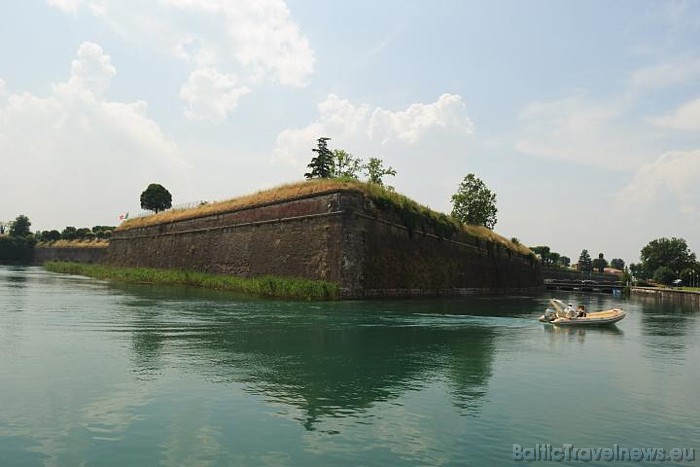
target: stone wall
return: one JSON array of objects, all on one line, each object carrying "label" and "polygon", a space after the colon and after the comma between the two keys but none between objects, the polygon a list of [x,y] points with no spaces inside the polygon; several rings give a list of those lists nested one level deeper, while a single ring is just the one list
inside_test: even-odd
[{"label": "stone wall", "polygon": [[41,264],[50,261],[64,261],[84,263],[100,263],[105,257],[108,249],[104,247],[53,247],[35,246],[33,254],[33,259],[34,263]]},{"label": "stone wall", "polygon": [[455,234],[448,239],[427,222],[409,229],[396,212],[379,210],[358,191],[341,191],[304,197],[194,219],[114,231],[105,261],[118,266],[186,269],[248,277],[265,275],[286,276],[326,280],[340,283],[345,297],[382,296],[445,295],[484,292],[510,292],[540,289],[542,285],[541,271],[536,261],[497,244]]}]

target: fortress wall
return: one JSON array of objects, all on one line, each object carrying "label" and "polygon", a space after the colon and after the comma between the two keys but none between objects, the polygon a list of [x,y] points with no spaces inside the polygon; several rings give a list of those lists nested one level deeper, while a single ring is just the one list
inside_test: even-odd
[{"label": "fortress wall", "polygon": [[419,222],[409,230],[396,211],[378,209],[358,191],[342,191],[333,193],[315,195],[193,219],[114,232],[105,261],[116,266],[184,269],[249,277],[267,275],[288,276],[339,282],[346,297],[385,296],[444,295],[485,292],[511,292],[542,289],[541,271],[536,261],[495,244],[467,236],[444,238],[430,222]]},{"label": "fortress wall", "polygon": [[34,263],[41,264],[50,261],[66,261],[84,263],[99,263],[105,258],[107,251],[107,247],[52,247],[36,246],[33,252],[33,259]]}]

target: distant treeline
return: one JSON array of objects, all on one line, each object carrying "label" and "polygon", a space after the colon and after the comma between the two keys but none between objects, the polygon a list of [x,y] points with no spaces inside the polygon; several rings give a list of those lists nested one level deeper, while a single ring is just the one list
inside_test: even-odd
[{"label": "distant treeline", "polygon": [[23,263],[32,262],[34,246],[38,243],[49,243],[61,240],[76,241],[108,240],[111,236],[115,226],[95,226],[91,228],[77,228],[69,225],[61,231],[55,230],[39,231],[31,233],[30,228],[31,224],[26,216],[20,215],[15,221],[10,224],[10,228],[0,233],[0,262]]},{"label": "distant treeline", "polygon": [[111,226],[95,226],[91,228],[77,228],[72,226],[68,226],[60,232],[57,230],[43,231],[39,231],[34,234],[34,236],[38,242],[50,242],[60,240],[77,240],[88,241],[98,239],[102,240],[111,238],[113,230],[117,227]]}]

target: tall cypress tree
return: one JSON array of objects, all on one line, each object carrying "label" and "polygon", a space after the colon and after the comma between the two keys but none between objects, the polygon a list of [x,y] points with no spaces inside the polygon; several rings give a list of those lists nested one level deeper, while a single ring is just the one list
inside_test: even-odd
[{"label": "tall cypress tree", "polygon": [[307,179],[318,178],[329,178],[332,176],[334,163],[332,152],[327,148],[327,142],[332,138],[322,137],[318,139],[318,147],[311,150],[317,154],[307,166],[311,171],[304,174]]}]

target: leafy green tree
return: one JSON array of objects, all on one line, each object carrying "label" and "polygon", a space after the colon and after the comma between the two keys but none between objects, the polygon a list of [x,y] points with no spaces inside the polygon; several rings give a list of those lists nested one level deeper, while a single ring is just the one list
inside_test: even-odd
[{"label": "leafy green tree", "polygon": [[598,258],[593,260],[592,263],[592,267],[593,269],[599,271],[597,272],[603,273],[605,268],[608,266],[607,260],[605,260],[604,255],[603,253],[599,253],[599,254]]},{"label": "leafy green tree", "polygon": [[560,265],[566,268],[567,268],[570,266],[571,260],[569,257],[565,256],[561,256],[559,260]]},{"label": "leafy green tree", "polygon": [[593,267],[591,258],[589,252],[585,249],[583,249],[579,257],[578,263],[579,265],[579,270],[583,272],[592,272]]},{"label": "leafy green tree", "polygon": [[660,238],[652,241],[643,248],[640,255],[645,272],[650,275],[655,274],[659,267],[666,266],[676,273],[688,267],[692,267],[696,260],[695,254],[690,251],[685,240],[681,238]]},{"label": "leafy green tree", "polygon": [[64,240],[73,240],[77,238],[77,231],[76,227],[71,226],[67,226],[61,233],[61,238]]},{"label": "leafy green tree", "polygon": [[649,277],[646,273],[641,263],[631,263],[629,266],[629,270],[632,276],[636,278],[643,279],[645,279]]},{"label": "leafy green tree", "polygon": [[468,173],[463,180],[459,187],[457,192],[451,198],[453,204],[452,217],[465,224],[480,225],[493,229],[497,221],[496,195],[490,191],[484,183],[472,173]]},{"label": "leafy green tree", "polygon": [[11,226],[9,231],[9,235],[13,237],[27,237],[31,235],[30,227],[31,223],[28,217],[24,215],[19,215],[14,221]]},{"label": "leafy green tree", "polygon": [[659,266],[654,273],[653,277],[654,281],[667,285],[670,285],[677,277],[676,273],[670,268],[666,266]]},{"label": "leafy green tree", "polygon": [[615,269],[622,270],[624,270],[625,266],[625,264],[624,260],[617,258],[615,258],[610,261],[610,266]]},{"label": "leafy green tree", "polygon": [[543,266],[555,266],[559,264],[561,257],[559,253],[551,251],[550,247],[546,246],[537,246],[530,249],[538,255]]},{"label": "leafy green tree", "polygon": [[[364,167],[369,183],[375,184],[380,186],[384,186],[383,179],[384,176],[396,176],[396,171],[391,167],[384,167],[384,162],[380,159],[372,156]],[[394,189],[388,185],[387,188]]]},{"label": "leafy green tree", "polygon": [[351,154],[341,149],[337,149],[332,151],[334,161],[332,175],[333,178],[345,178],[358,180],[363,167],[362,159],[355,157]]},{"label": "leafy green tree", "polygon": [[690,267],[689,267],[687,268],[686,268],[680,272],[679,277],[682,281],[684,285],[688,285],[689,286],[693,284],[695,275],[696,274],[694,269]]},{"label": "leafy green tree", "polygon": [[114,226],[95,226],[91,229],[97,239],[107,239],[111,237],[112,233],[115,228]]},{"label": "leafy green tree", "polygon": [[61,234],[57,229],[56,231],[55,229],[50,231],[44,232],[43,239],[45,241],[56,241],[60,239],[61,238]]},{"label": "leafy green tree", "polygon": [[142,209],[150,210],[156,213],[168,209],[172,207],[172,196],[168,190],[161,185],[153,183],[148,185],[148,187],[141,193],[140,200],[140,204]]},{"label": "leafy green tree", "polygon": [[317,148],[311,150],[317,154],[307,166],[311,171],[304,174],[307,179],[318,178],[331,178],[334,172],[334,160],[333,153],[327,148],[327,142],[332,138],[322,137],[317,140]]},{"label": "leafy green tree", "polygon": [[90,237],[94,237],[94,235],[90,229],[86,228],[78,228],[76,234],[78,239],[86,239]]}]

